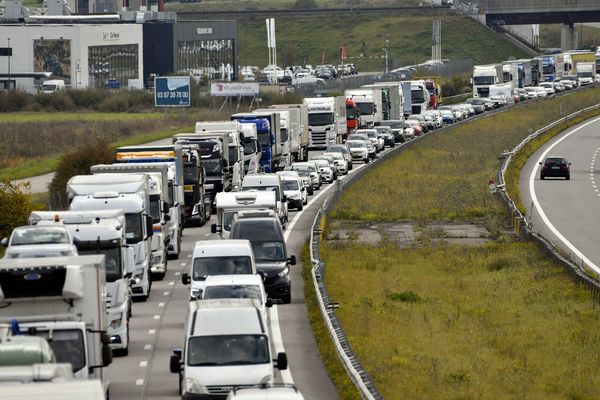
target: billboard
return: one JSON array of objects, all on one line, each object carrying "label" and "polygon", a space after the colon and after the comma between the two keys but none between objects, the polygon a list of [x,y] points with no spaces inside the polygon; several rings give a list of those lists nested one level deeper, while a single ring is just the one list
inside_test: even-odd
[{"label": "billboard", "polygon": [[71,50],[70,48],[71,40],[67,39],[38,39],[33,40],[34,72],[52,72],[51,79],[63,79],[66,85],[71,85]]},{"label": "billboard", "polygon": [[259,93],[259,83],[249,83],[231,82],[229,83],[211,83],[211,96],[257,96]]},{"label": "billboard", "polygon": [[155,106],[188,107],[190,106],[190,76],[176,76],[174,77],[155,77],[154,92],[155,102]]}]

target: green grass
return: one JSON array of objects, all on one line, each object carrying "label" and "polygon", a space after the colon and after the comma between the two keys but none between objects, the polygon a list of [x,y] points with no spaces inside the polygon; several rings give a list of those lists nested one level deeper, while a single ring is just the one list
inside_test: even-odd
[{"label": "green grass", "polygon": [[[166,3],[165,9],[171,11],[200,11],[204,10],[211,11],[225,10],[229,11],[250,10],[270,10],[289,9],[293,8],[297,0],[247,0],[243,1],[221,0],[208,0],[197,3],[182,3],[174,4]],[[348,0],[341,2],[333,0],[314,0],[319,8],[350,8],[351,3],[354,8],[359,8],[391,6],[414,6],[419,4],[419,0],[405,0],[401,1],[391,0],[371,0],[367,3],[354,0]]]},{"label": "green grass", "polygon": [[[24,162],[18,166],[0,169],[0,180],[8,179],[10,180],[26,178],[45,174],[54,171],[61,157],[65,153],[60,153],[50,157],[46,157],[38,159],[34,159]],[[111,143],[114,147],[141,144],[171,137],[175,134],[180,132],[191,131],[195,128],[192,126],[182,126],[184,127],[173,128],[157,132],[151,132],[137,135]]]},{"label": "green grass", "polygon": [[360,244],[339,245],[327,242],[321,247],[327,267],[327,283],[330,294],[340,305],[337,313],[358,357],[374,379],[385,399],[600,399],[600,374],[595,373],[600,357],[597,344],[600,339],[600,313],[588,292],[572,283],[565,274],[531,243],[494,243],[477,247],[445,246],[401,249],[391,244],[375,246]]},{"label": "green grass", "polygon": [[[545,48],[561,48],[561,33],[562,25],[552,24],[542,24],[540,27],[540,47]],[[589,48],[592,46],[596,46],[600,45],[600,29],[596,27],[579,24],[575,24],[576,31],[580,38],[581,45],[580,48]]]},{"label": "green grass", "polygon": [[369,172],[344,193],[332,213],[333,218],[351,220],[460,220],[487,219],[490,226],[502,213],[501,208],[489,193],[488,181],[496,178],[500,163],[499,157],[504,150],[511,149],[531,132],[548,124],[562,116],[575,111],[600,102],[600,87],[569,95],[531,103],[525,103],[505,112],[477,120],[451,129],[443,134],[426,136],[416,145],[406,149],[402,153]]},{"label": "green grass", "polygon": [[71,121],[75,120],[80,121],[125,121],[145,119],[159,119],[164,117],[163,113],[150,112],[146,113],[111,113],[89,112],[54,112],[50,113],[28,112],[19,112],[17,113],[0,113],[0,123],[11,122],[21,122],[25,123],[36,122],[63,121]]},{"label": "green grass", "polygon": [[[419,63],[431,58],[431,29],[434,16],[418,15],[387,16],[366,14],[283,18],[277,18],[278,63],[282,65],[300,64],[306,54],[309,64],[321,64],[321,53],[324,48],[327,63],[338,64],[338,54],[340,46],[345,46],[348,57],[360,57],[365,42],[368,56],[382,56],[385,39],[389,40],[389,49],[390,65],[397,66]],[[443,47],[442,56],[454,60],[470,58],[476,63],[496,62],[513,56],[517,58],[525,57],[525,53],[503,40],[501,36],[467,17],[444,15],[434,15],[442,20]],[[239,54],[240,65],[256,65],[262,67],[267,64],[266,30],[264,18],[247,18],[238,20]],[[360,58],[352,58],[347,61],[356,63],[360,71],[371,71],[382,70],[384,59],[372,59],[368,61]]]}]

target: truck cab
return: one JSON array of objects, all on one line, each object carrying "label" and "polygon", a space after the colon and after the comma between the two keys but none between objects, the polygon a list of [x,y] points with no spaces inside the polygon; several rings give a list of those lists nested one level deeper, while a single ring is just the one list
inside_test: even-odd
[{"label": "truck cab", "polygon": [[129,319],[131,315],[131,295],[130,280],[135,270],[134,249],[126,244],[125,229],[125,213],[121,210],[104,210],[100,211],[33,211],[29,219],[30,224],[40,227],[65,226],[76,239],[76,244],[79,255],[88,255],[101,254],[105,256],[105,263],[107,295],[107,331],[111,340],[110,345],[116,355],[127,355],[129,350]]},{"label": "truck cab", "polygon": [[206,176],[204,168],[203,168],[198,145],[191,143],[182,145],[183,149],[184,188],[184,221],[188,224],[193,224],[199,226],[203,226],[205,222],[209,220],[211,216],[211,200],[205,190],[206,186]]},{"label": "truck cab", "polygon": [[125,214],[125,232],[126,244],[134,248],[135,269],[132,279],[132,297],[145,301],[148,297],[151,289],[151,277],[153,222],[150,214],[149,177],[145,174],[114,174],[85,175],[74,176],[67,182],[67,192],[70,203],[70,210],[75,211],[122,210]]},{"label": "truck cab", "polygon": [[282,137],[280,125],[280,115],[270,110],[267,112],[238,113],[231,116],[231,120],[236,120],[243,124],[254,124],[257,130],[258,140],[261,150],[260,167],[263,172],[274,172],[281,168],[283,162],[282,157],[284,145],[288,137]]},{"label": "truck cab", "polygon": [[15,334],[38,336],[48,339],[58,363],[70,363],[75,377],[80,380],[96,379],[101,381],[107,393],[109,383],[102,369],[112,363],[112,352],[110,346],[110,339],[106,333],[106,303],[105,264],[103,255],[90,256],[58,257],[0,260],[0,300],[5,306],[0,309],[0,323],[9,323],[14,326]]}]

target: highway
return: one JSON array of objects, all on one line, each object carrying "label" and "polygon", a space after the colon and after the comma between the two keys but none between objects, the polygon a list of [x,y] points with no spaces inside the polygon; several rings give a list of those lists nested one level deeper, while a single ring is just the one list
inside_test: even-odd
[{"label": "highway", "polygon": [[[111,400],[128,399],[178,399],[178,376],[169,372],[169,359],[174,347],[182,347],[184,335],[183,329],[189,296],[189,288],[181,283],[181,274],[189,269],[194,243],[198,240],[219,239],[219,235],[210,233],[210,225],[215,219],[214,215],[203,228],[185,228],[181,255],[178,260],[170,260],[166,277],[161,281],[154,281],[149,299],[145,302],[134,302],[130,330],[131,341],[129,355],[125,357],[116,357],[106,371],[111,382],[110,395]],[[339,399],[337,392],[321,360],[307,315],[303,292],[302,265],[306,260],[299,260],[298,264],[292,267],[292,303],[287,305],[275,305],[269,312],[271,336],[276,343],[278,331],[282,338],[281,343],[275,345],[275,351],[286,351],[289,362],[289,370],[277,372],[279,382],[295,383],[306,399]],[[299,257],[301,249],[308,239],[311,224],[319,207],[333,188],[333,184],[325,184],[309,198],[309,203],[302,212],[290,211],[288,226],[285,233],[289,253]],[[364,164],[355,164],[352,173],[362,168]]]},{"label": "highway", "polygon": [[[566,130],[549,141],[531,156],[520,175],[519,185],[523,203],[527,210],[526,218],[531,222],[534,230],[540,233],[560,248],[574,260],[582,260],[591,268],[600,272],[600,250],[598,246],[598,237],[600,233],[600,180],[597,175],[600,170],[600,118],[594,118]],[[547,155],[564,156],[571,162],[571,178],[568,182],[562,178],[553,178],[539,179],[539,164]]]}]

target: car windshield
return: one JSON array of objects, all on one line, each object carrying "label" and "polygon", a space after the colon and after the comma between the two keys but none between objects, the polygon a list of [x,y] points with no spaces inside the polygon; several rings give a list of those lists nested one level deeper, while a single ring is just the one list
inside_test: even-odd
[{"label": "car windshield", "polygon": [[246,284],[233,284],[229,285],[214,285],[207,286],[203,292],[203,299],[218,299],[241,298],[255,299],[262,302],[260,287],[258,285]]},{"label": "car windshield", "polygon": [[[342,146],[329,146],[328,148],[327,146],[326,152],[330,152],[343,153],[345,152],[345,148]],[[347,153],[347,150],[346,151]]]},{"label": "car windshield", "polygon": [[242,190],[246,191],[247,190],[268,191],[275,191],[276,201],[280,201],[280,198],[279,187],[275,186],[244,186],[243,185]]},{"label": "car windshield", "polygon": [[187,366],[223,366],[240,365],[267,364],[271,362],[269,352],[267,336],[263,335],[220,335],[216,336],[194,336],[189,338],[187,349]]},{"label": "car windshield", "polygon": [[284,243],[280,241],[252,241],[251,239],[251,243],[254,254],[255,259],[257,262],[262,261],[285,261]]},{"label": "car windshield", "polygon": [[298,181],[294,180],[283,180],[282,182],[284,191],[287,190],[299,190],[298,183]]},{"label": "car windshield", "polygon": [[12,236],[10,245],[21,245],[44,244],[70,244],[68,235],[64,229],[50,228],[35,228],[27,228],[15,229]]},{"label": "car windshield", "polygon": [[218,275],[247,274],[253,274],[251,258],[248,256],[224,256],[222,257],[199,257],[194,259],[193,264],[193,280],[205,280],[207,276]]},{"label": "car windshield", "polygon": [[566,165],[567,163],[565,159],[563,158],[547,158],[544,163],[544,165],[549,166],[559,166]]},{"label": "car windshield", "polygon": [[360,142],[348,142],[348,146],[351,148],[364,148],[365,146],[365,144]]}]

